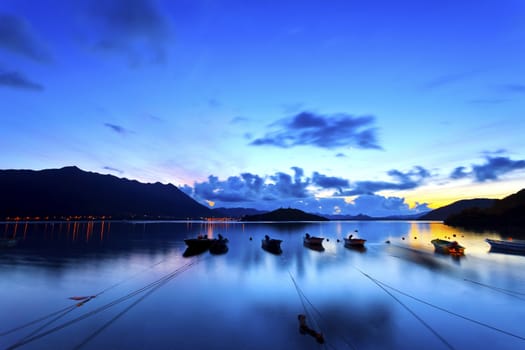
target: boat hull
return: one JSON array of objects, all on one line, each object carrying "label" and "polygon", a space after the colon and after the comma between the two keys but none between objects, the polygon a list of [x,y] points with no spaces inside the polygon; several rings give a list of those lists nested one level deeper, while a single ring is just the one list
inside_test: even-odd
[{"label": "boat hull", "polygon": [[263,239],[261,245],[262,249],[271,253],[276,254],[281,254],[282,250],[280,245],[282,241],[283,240],[273,239]]},{"label": "boat hull", "polygon": [[366,240],[366,239],[353,238],[349,239],[344,237],[345,247],[355,248],[360,247],[364,247]]},{"label": "boat hull", "polygon": [[511,241],[497,240],[487,239],[485,240],[491,247],[491,251],[504,252],[516,253],[525,254],[525,241]]},{"label": "boat hull", "polygon": [[464,255],[464,247],[460,245],[455,241],[450,241],[438,239],[435,239],[430,242],[434,245],[434,247],[436,252],[443,254],[456,255]]}]

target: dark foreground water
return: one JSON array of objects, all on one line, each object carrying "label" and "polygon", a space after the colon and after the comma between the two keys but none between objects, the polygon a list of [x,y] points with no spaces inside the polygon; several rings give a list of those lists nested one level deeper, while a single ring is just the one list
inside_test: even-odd
[{"label": "dark foreground water", "polygon": [[[47,349],[443,349],[525,349],[525,256],[491,253],[483,238],[499,236],[494,233],[479,235],[448,228],[440,223],[390,222],[339,222],[288,224],[236,223],[111,223],[106,222],[58,223],[50,224],[0,223],[0,237],[19,237],[18,246],[0,249],[0,348]],[[184,258],[184,238],[202,234],[215,237],[220,233],[230,240],[228,254],[215,256],[208,253]],[[458,259],[433,253],[430,239],[451,237],[467,247],[465,256]],[[368,239],[365,251],[350,250],[337,241],[357,229],[360,237]],[[299,332],[298,314],[306,314],[308,326],[323,332],[326,343],[320,346],[314,338]],[[265,234],[282,239],[283,255],[275,256],[261,249],[261,239]],[[302,246],[304,232],[329,238],[322,253]],[[83,304],[68,297],[97,296]]]}]

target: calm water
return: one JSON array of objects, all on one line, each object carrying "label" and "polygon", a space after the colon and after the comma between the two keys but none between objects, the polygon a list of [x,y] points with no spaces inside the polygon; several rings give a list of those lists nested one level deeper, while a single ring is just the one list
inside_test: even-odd
[{"label": "calm water", "polygon": [[[439,223],[389,222],[339,222],[288,224],[234,223],[95,223],[12,224],[0,223],[0,237],[15,236],[21,240],[15,248],[0,248],[0,348],[18,347],[28,349],[319,349],[525,349],[525,256],[490,253],[485,237],[500,237],[494,233],[478,235],[449,228]],[[220,233],[230,240],[228,254],[218,256],[207,253],[184,258],[184,239],[201,233],[215,237]],[[465,256],[459,259],[434,253],[430,239],[451,237],[467,247]],[[308,326],[323,332],[327,343],[319,345],[312,336],[299,334],[297,314],[306,314]],[[357,229],[360,237],[367,239],[366,251],[349,250],[337,241]],[[262,250],[260,240],[265,234],[282,239],[283,255],[275,256]],[[304,232],[329,238],[322,253],[302,246]],[[77,308],[70,296],[97,296]]]}]

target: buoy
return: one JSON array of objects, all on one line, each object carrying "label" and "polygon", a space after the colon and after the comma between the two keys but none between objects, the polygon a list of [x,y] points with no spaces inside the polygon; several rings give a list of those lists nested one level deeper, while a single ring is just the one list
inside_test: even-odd
[{"label": "buoy", "polygon": [[337,238],[337,242],[340,242],[339,238],[338,240]]},{"label": "buoy", "polygon": [[252,239],[251,235],[249,238],[250,242]]},{"label": "buoy", "polygon": [[327,237],[326,239],[327,243],[329,240]]},{"label": "buoy", "polygon": [[390,244],[390,240],[386,240],[385,242],[386,244]]},{"label": "buoy", "polygon": [[405,240],[405,237],[402,237],[402,240]]}]

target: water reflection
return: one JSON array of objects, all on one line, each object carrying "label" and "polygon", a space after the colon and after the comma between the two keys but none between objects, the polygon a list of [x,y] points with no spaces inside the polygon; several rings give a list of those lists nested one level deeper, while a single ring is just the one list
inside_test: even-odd
[{"label": "water reflection", "polygon": [[[185,270],[142,301],[140,293],[129,303],[141,302],[86,344],[85,348],[183,348],[317,349],[316,340],[299,334],[297,314],[306,314],[309,326],[322,331],[331,348],[394,349],[416,348],[441,349],[444,345],[413,314],[431,325],[437,334],[447,334],[454,348],[521,348],[523,341],[487,329],[431,308],[392,290],[389,295],[373,281],[377,281],[420,299],[520,336],[524,336],[520,323],[524,315],[515,303],[524,301],[499,292],[497,288],[525,293],[525,279],[521,272],[525,265],[523,256],[490,253],[485,237],[500,238],[497,232],[478,234],[449,228],[435,222],[340,222],[288,224],[270,224],[223,222],[117,222],[88,221],[38,223],[18,222],[0,223],[0,231],[5,238],[15,237],[21,241],[16,247],[1,249],[0,268],[3,286],[0,290],[0,343],[5,348],[37,329],[41,325],[4,335],[5,330],[67,306],[68,297],[106,292],[72,312],[76,317],[154,283],[175,271]],[[27,345],[27,348],[72,348],[122,311],[112,307],[95,317]],[[183,239],[203,234],[212,239],[221,234],[229,239],[229,251],[221,255],[187,253]],[[456,260],[449,256],[435,254],[431,239],[448,237],[458,240],[466,249],[464,258]],[[367,242],[363,251],[345,248],[343,239],[356,230]],[[282,255],[269,254],[260,247],[265,235],[281,240]],[[327,238],[323,243],[324,250],[316,251],[304,246],[303,238],[306,233]],[[404,303],[407,308],[394,299],[393,295]]]}]

